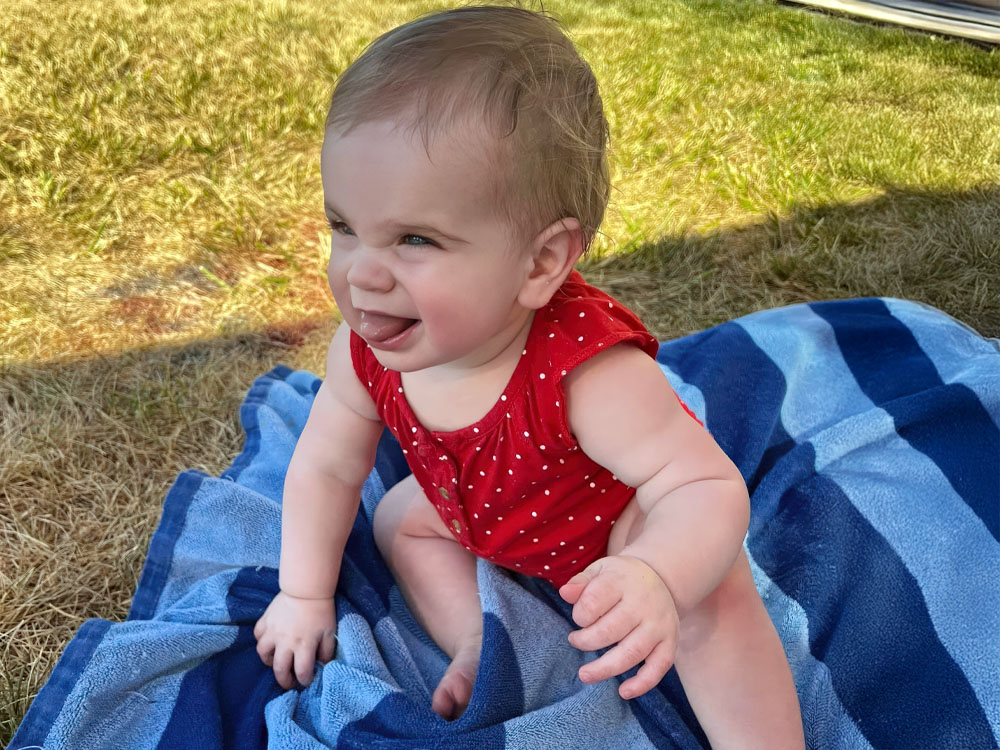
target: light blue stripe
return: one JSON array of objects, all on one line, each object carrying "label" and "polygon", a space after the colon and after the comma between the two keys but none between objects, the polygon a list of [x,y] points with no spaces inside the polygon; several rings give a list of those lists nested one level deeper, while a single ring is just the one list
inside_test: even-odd
[{"label": "light blue stripe", "polygon": [[97,649],[68,697],[46,740],[46,748],[128,748],[132,750],[154,750],[169,721],[186,672],[231,645],[237,636],[238,628],[234,626],[183,625],[150,621],[133,621],[114,625]]},{"label": "light blue stripe", "polygon": [[854,721],[847,713],[834,688],[829,668],[813,656],[810,650],[808,620],[805,610],[793,599],[785,595],[757,564],[747,548],[745,548],[755,583],[781,639],[794,677],[800,704],[807,709],[805,727],[807,747],[821,749],[844,747],[853,750],[868,750],[872,747]]},{"label": "light blue stripe", "polygon": [[1000,340],[985,339],[963,324],[948,317],[945,313],[910,301],[895,299],[883,299],[890,313],[908,327],[919,345],[935,368],[944,383],[961,383],[973,391],[986,408],[995,423],[999,424],[997,410],[1000,406]]},{"label": "light blue stripe", "polygon": [[686,383],[683,378],[663,363],[658,362],[659,367],[666,377],[671,386],[684,403],[694,412],[703,423],[705,422],[706,408],[705,399],[700,389],[693,385]]},{"label": "light blue stripe", "polygon": [[[839,353],[829,325],[806,306],[786,310],[779,333],[748,319],[740,323],[783,371],[790,382],[781,418],[788,432],[799,441],[810,440],[816,451],[816,470],[836,482],[862,515],[890,544],[920,585],[929,615],[940,640],[967,677],[995,732],[1000,728],[1000,680],[992,667],[1000,660],[1000,550],[987,530],[934,463],[898,436],[892,416],[874,406],[858,387]],[[855,415],[833,425],[828,414]]]}]

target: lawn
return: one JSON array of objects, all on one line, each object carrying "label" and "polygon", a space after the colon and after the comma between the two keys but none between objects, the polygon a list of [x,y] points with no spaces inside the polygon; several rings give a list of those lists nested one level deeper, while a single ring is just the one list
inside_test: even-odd
[{"label": "lawn", "polygon": [[[194,466],[218,474],[239,450],[238,404],[253,378],[280,362],[317,371],[338,316],[323,279],[329,239],[321,208],[318,156],[328,97],[338,74],[378,33],[439,5],[427,2],[160,0],[67,0],[55,6],[10,0],[0,21],[0,679],[0,742],[6,743],[64,647],[84,618],[124,619],[164,494],[177,471]],[[935,305],[987,335],[1000,337],[1000,51],[753,0],[666,0],[611,3],[567,0],[545,4],[563,23],[597,73],[611,125],[614,192],[602,233],[581,268],[587,278],[633,306],[660,338],[676,337],[752,311],[807,300],[877,295],[904,297]]]}]

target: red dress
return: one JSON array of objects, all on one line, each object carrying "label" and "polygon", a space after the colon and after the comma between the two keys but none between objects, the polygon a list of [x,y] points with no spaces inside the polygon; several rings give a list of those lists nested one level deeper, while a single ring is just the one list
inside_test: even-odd
[{"label": "red dress", "polygon": [[351,332],[351,350],[355,371],[377,405],[380,416],[399,441],[415,478],[457,540],[478,556],[514,571],[547,579],[558,587],[598,558],[605,556],[610,529],[636,491],[589,458],[579,447],[567,423],[563,378],[577,365],[613,345],[628,341],[655,358],[659,345],[634,314],[611,297],[587,284],[575,270],[546,307],[536,311],[522,356],[500,399],[481,420],[462,429],[446,432],[427,430],[417,419],[406,400],[399,373],[383,367],[363,339]]}]

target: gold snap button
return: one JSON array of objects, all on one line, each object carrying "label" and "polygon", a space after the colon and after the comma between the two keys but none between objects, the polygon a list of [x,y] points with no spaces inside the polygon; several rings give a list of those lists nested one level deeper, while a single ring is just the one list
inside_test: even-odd
[{"label": "gold snap button", "polygon": [[439,493],[445,500],[449,500],[450,499],[448,491],[443,487],[439,487]]},{"label": "gold snap button", "polygon": [[452,519],[451,524],[456,533],[461,533],[461,524],[456,519]]}]

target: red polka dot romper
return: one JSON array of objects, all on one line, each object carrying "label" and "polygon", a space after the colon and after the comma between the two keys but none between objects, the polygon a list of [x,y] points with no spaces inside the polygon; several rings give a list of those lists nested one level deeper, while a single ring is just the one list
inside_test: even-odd
[{"label": "red polka dot romper", "polygon": [[634,343],[654,358],[659,345],[634,314],[612,298],[588,284],[575,270],[546,307],[536,312],[523,354],[499,401],[480,421],[459,430],[444,432],[427,430],[417,419],[406,400],[399,373],[383,367],[361,337],[351,334],[352,358],[357,375],[373,397],[382,419],[399,441],[409,465],[424,492],[457,540],[478,556],[517,572],[544,578],[557,587],[605,553],[611,527],[636,491],[589,458],[579,447],[568,426],[563,378],[576,366],[610,346],[624,342]]}]

